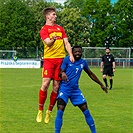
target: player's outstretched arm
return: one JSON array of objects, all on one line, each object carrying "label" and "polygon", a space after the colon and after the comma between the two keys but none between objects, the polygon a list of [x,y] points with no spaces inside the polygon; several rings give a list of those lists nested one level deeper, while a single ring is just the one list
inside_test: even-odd
[{"label": "player's outstretched arm", "polygon": [[107,89],[97,77],[90,69],[87,71],[86,72],[90,78],[101,86],[102,90],[106,92],[107,93],[108,93]]}]

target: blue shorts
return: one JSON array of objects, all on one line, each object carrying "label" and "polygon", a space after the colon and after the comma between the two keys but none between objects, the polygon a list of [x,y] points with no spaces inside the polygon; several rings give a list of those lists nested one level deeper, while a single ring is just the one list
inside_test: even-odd
[{"label": "blue shorts", "polygon": [[86,100],[84,96],[79,88],[70,88],[69,86],[69,88],[61,86],[59,92],[59,93],[57,98],[61,98],[65,101],[66,105],[68,103],[68,99],[70,99],[71,103],[75,106],[82,104],[86,102]]}]

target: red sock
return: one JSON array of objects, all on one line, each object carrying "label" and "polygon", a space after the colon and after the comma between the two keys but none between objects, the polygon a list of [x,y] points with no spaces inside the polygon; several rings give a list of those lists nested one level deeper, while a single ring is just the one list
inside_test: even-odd
[{"label": "red sock", "polygon": [[52,91],[51,93],[50,100],[50,104],[48,110],[52,111],[53,108],[56,102],[57,95],[58,94]]},{"label": "red sock", "polygon": [[47,91],[44,91],[40,90],[39,95],[39,110],[43,110],[43,107],[47,97]]}]

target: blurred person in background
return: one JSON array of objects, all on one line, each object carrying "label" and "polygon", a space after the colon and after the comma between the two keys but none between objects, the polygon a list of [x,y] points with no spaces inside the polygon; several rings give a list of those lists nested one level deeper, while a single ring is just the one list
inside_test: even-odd
[{"label": "blurred person in background", "polygon": [[111,54],[110,53],[110,49],[108,46],[105,50],[106,54],[105,53],[102,57],[101,65],[99,66],[101,67],[100,70],[103,74],[102,78],[103,76],[103,80],[107,88],[109,87],[108,85],[106,76],[108,76],[109,77],[110,85],[110,90],[112,90],[113,83],[113,79],[112,76],[114,76],[115,68],[116,67],[115,64],[115,60],[113,55]]}]

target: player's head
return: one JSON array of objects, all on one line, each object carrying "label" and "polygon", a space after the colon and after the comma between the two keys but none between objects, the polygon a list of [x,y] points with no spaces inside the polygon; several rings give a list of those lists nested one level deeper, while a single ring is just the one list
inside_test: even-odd
[{"label": "player's head", "polygon": [[105,52],[106,50],[106,54],[110,54],[110,48],[108,47],[106,47]]},{"label": "player's head", "polygon": [[82,56],[82,47],[80,46],[75,46],[72,48],[72,52],[75,60],[79,60]]},{"label": "player's head", "polygon": [[44,18],[47,20],[51,20],[49,21],[55,22],[57,17],[56,15],[56,11],[55,8],[51,7],[50,7],[43,9],[42,12],[44,16]]}]

